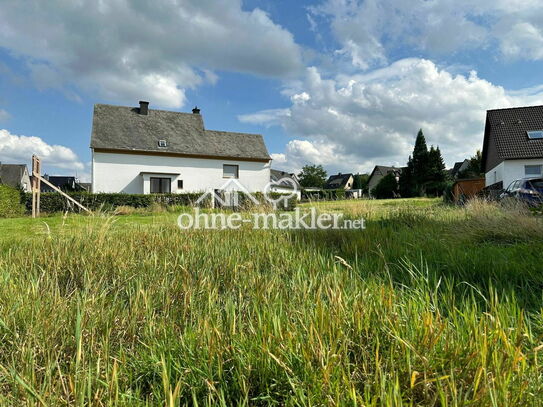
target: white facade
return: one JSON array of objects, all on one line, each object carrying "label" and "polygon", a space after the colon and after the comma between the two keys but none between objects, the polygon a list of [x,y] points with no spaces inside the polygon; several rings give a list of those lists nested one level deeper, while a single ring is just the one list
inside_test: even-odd
[{"label": "white facade", "polygon": [[[154,177],[170,179],[171,193],[196,192],[203,192],[221,188],[229,179],[223,177],[223,165],[239,165],[239,177],[237,181],[250,192],[262,192],[270,180],[270,162],[241,161],[228,159],[215,159],[135,154],[100,152],[93,151],[92,164],[92,192],[97,193],[113,193],[146,194],[150,193],[150,179]],[[178,181],[182,181],[182,190],[179,186]]]},{"label": "white facade", "polygon": [[[543,158],[539,158],[537,159],[507,160],[502,162],[485,174],[485,185],[488,186],[501,181],[503,182],[503,188],[507,188],[508,185],[515,180],[528,177],[533,177],[538,175],[532,174],[527,175],[525,171],[525,166],[540,165],[543,170]],[[540,172],[539,176],[543,176],[543,174]]]},{"label": "white facade", "polygon": [[295,190],[277,185],[273,185],[269,188],[271,192],[279,193],[288,195],[292,195],[295,194],[297,198],[298,201],[301,200],[301,190],[297,189]]}]

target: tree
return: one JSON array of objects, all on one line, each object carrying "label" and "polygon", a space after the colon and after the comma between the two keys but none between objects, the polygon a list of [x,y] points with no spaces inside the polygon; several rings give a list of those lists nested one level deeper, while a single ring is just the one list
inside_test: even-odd
[{"label": "tree", "polygon": [[298,174],[298,178],[301,186],[305,188],[310,187],[323,188],[327,178],[327,173],[321,165],[305,165],[302,169],[302,171]]},{"label": "tree", "polygon": [[413,152],[412,158],[413,162],[413,172],[414,182],[416,186],[418,195],[421,195],[425,193],[424,186],[428,179],[428,151],[426,141],[422,129],[420,129],[417,135]]},{"label": "tree", "polygon": [[398,188],[398,183],[395,174],[392,172],[382,178],[376,186],[372,189],[371,194],[378,199],[382,199],[393,198],[397,196]]},{"label": "tree", "polygon": [[409,156],[407,167],[403,168],[400,175],[399,180],[399,185],[400,195],[405,198],[412,197],[416,195],[416,187],[414,177],[413,161],[411,156]]},{"label": "tree", "polygon": [[367,186],[369,178],[369,174],[365,173],[366,174],[358,174],[354,175],[353,189],[361,189],[364,193],[366,189],[367,191]]},{"label": "tree", "polygon": [[445,187],[446,174],[445,165],[439,147],[435,148],[431,145],[428,155],[427,178],[424,187],[426,193],[430,195],[441,196]]},{"label": "tree", "polygon": [[482,170],[482,155],[480,150],[477,150],[474,156],[470,158],[468,167],[464,170],[458,173],[458,177],[456,178],[462,179],[479,178],[483,176],[484,174]]}]

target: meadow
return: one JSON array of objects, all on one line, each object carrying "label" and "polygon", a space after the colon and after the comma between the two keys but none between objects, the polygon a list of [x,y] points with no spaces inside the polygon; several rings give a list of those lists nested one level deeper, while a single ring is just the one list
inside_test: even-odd
[{"label": "meadow", "polygon": [[478,200],[464,207],[447,206],[434,199],[322,202],[314,204],[320,211],[340,211],[352,218],[364,217],[367,229],[347,231],[207,230],[179,231],[175,222],[181,208],[153,212],[124,209],[117,214],[55,215],[38,219],[24,218],[0,219],[0,405],[89,406],[527,406],[543,405],[543,219],[520,208],[505,208]]}]

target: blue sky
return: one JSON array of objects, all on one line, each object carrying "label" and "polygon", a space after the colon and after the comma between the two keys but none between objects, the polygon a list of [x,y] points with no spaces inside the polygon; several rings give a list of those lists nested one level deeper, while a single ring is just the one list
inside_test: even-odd
[{"label": "blue sky", "polygon": [[316,0],[312,1],[270,0],[185,0],[173,1],[83,0],[78,2],[22,0],[0,3],[0,162],[27,162],[32,153],[39,153],[48,172],[56,174],[76,174],[88,180],[90,155],[89,145],[93,103],[136,105],[140,99],[149,100],[152,107],[188,112],[196,104],[202,109],[207,129],[263,133],[276,168],[297,171],[306,163],[322,163],[329,172],[368,172],[375,164],[404,165],[418,129],[422,127],[430,144],[439,145],[448,165],[474,153],[481,145],[486,109],[543,103],[543,3],[533,0],[481,0],[476,3],[466,0]]}]

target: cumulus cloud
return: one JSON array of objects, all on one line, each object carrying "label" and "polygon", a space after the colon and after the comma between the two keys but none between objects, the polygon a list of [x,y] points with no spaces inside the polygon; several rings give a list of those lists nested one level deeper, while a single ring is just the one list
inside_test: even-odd
[{"label": "cumulus cloud", "polygon": [[30,75],[39,88],[59,88],[68,93],[71,86],[93,91],[109,100],[124,102],[144,97],[164,107],[179,107],[185,102],[185,90],[206,82],[215,83],[217,78],[213,70],[226,70],[280,78],[287,77],[302,70],[301,52],[291,33],[273,22],[268,15],[258,8],[251,11],[242,10],[242,0],[200,0],[135,2],[122,0],[97,1],[93,0],[70,1],[54,0],[23,0],[14,2],[5,2],[0,9],[0,46],[26,59]]},{"label": "cumulus cloud", "polygon": [[[317,6],[310,8],[314,17],[323,17],[330,23],[332,31],[341,45],[337,53],[348,56],[351,62],[358,68],[366,69],[387,63],[389,52],[393,52],[401,47],[408,47],[413,50],[426,52],[430,55],[442,55],[461,50],[487,48],[500,50],[504,57],[538,60],[543,59],[543,2],[534,0],[480,0],[476,2],[469,0],[441,0],[437,1],[417,0],[324,0]],[[494,47],[493,43],[498,43],[499,47]]]},{"label": "cumulus cloud", "polygon": [[326,165],[334,170],[349,171],[370,171],[374,164],[395,165],[404,165],[412,150],[417,130],[422,127],[429,144],[439,145],[449,166],[455,161],[466,158],[482,147],[482,142],[486,110],[510,106],[543,103],[543,89],[535,88],[522,91],[510,92],[481,78],[473,71],[465,75],[455,75],[428,60],[412,58],[398,61],[388,66],[365,74],[339,75],[333,78],[323,78],[317,67],[308,68],[303,82],[298,89],[291,89],[291,104],[286,114],[285,109],[280,109],[281,115],[268,118],[268,114],[257,114],[241,116],[246,121],[257,122],[259,118],[272,123],[279,122],[294,139],[288,143],[281,159],[284,166],[297,170],[304,164],[310,162]]},{"label": "cumulus cloud", "polygon": [[59,145],[50,145],[38,137],[31,137],[11,134],[8,130],[0,129],[0,161],[6,163],[28,163],[34,153],[41,158],[43,166],[72,170],[72,172],[86,168],[74,152],[69,148]]}]

